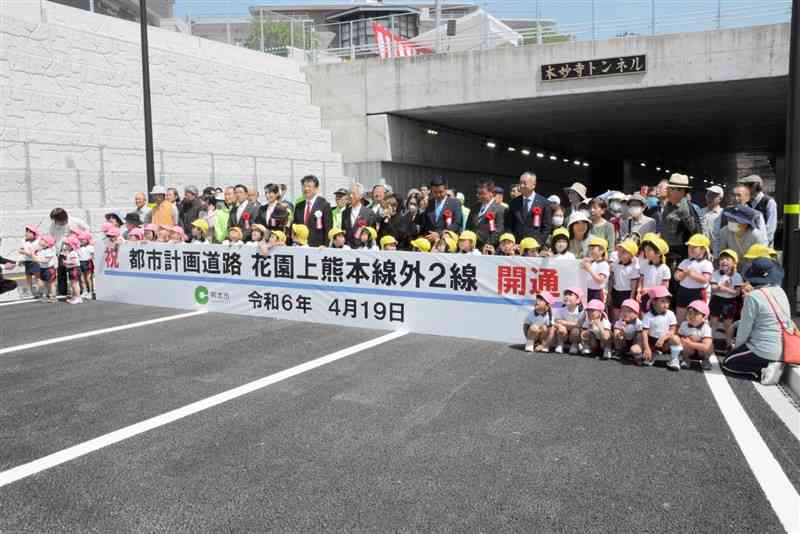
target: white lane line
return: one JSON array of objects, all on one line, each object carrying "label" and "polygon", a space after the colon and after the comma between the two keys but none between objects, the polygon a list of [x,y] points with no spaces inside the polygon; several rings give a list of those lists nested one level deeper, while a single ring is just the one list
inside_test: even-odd
[{"label": "white lane line", "polygon": [[789,429],[798,441],[800,441],[800,412],[790,402],[784,394],[777,386],[764,386],[757,382],[753,382],[754,387],[773,411]]},{"label": "white lane line", "polygon": [[0,487],[4,486],[111,445],[205,410],[295,376],[406,335],[407,331],[396,331],[389,334],[349,347],[259,379],[140,422],[109,433],[0,473]]},{"label": "white lane line", "polygon": [[48,339],[31,343],[13,346],[0,349],[0,355],[26,350],[43,346],[101,335],[165,322],[190,317],[207,313],[207,310],[198,310],[192,312],[175,315],[112,327],[89,331],[71,335]]},{"label": "white lane line", "polygon": [[0,303],[0,307],[4,307],[33,302],[37,302],[35,301],[37,300],[30,298],[26,299],[11,301]]},{"label": "white lane line", "polygon": [[745,411],[720,368],[716,357],[712,356],[713,370],[704,374],[711,391],[749,466],[786,531],[790,533],[800,532],[800,496],[786,475]]}]

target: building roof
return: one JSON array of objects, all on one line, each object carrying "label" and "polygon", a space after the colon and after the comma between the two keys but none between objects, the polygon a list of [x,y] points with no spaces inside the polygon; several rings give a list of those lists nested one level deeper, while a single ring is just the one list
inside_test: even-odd
[{"label": "building roof", "polygon": [[368,5],[357,6],[342,12],[336,13],[326,17],[326,20],[334,21],[352,15],[359,13],[419,13],[419,9],[405,5],[398,5],[394,6],[379,4],[366,4]]}]

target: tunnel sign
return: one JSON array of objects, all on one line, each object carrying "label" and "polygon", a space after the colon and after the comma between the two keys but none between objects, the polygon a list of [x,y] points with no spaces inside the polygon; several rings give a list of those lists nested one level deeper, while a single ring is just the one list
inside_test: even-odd
[{"label": "tunnel sign", "polygon": [[600,59],[586,60],[564,63],[541,65],[541,81],[554,81],[593,78],[607,76],[643,73],[647,71],[646,54],[639,55]]}]

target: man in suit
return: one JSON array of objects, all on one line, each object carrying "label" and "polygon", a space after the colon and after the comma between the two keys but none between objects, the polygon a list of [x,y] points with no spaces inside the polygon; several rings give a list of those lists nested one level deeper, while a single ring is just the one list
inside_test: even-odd
[{"label": "man in suit", "polygon": [[503,206],[495,201],[495,183],[489,179],[478,184],[477,191],[477,196],[480,203],[472,208],[467,225],[467,229],[474,231],[478,237],[478,243],[481,248],[487,244],[496,247],[499,236],[504,233],[505,229],[504,218],[506,210]]},{"label": "man in suit", "polygon": [[237,205],[231,209],[230,214],[228,228],[239,227],[242,231],[245,242],[250,240],[251,228],[256,222],[259,212],[258,205],[254,204],[248,200],[248,189],[244,184],[239,184],[234,187]]},{"label": "man in suit", "polygon": [[319,180],[315,175],[307,175],[302,178],[301,182],[304,198],[295,205],[293,220],[295,224],[305,224],[309,230],[308,246],[317,247],[327,245],[327,235],[332,226],[332,210],[328,202],[318,194]]},{"label": "man in suit", "polygon": [[527,237],[533,237],[542,245],[546,243],[550,233],[551,225],[551,211],[550,204],[547,198],[535,192],[537,181],[536,175],[531,172],[526,172],[521,175],[519,182],[520,195],[511,201],[505,223],[515,236],[518,242]]},{"label": "man in suit", "polygon": [[435,177],[430,181],[431,198],[422,218],[421,233],[425,238],[434,243],[438,240],[444,230],[451,230],[457,234],[461,234],[462,224],[462,212],[460,203],[456,199],[447,197],[447,187],[442,177]]},{"label": "man in suit", "polygon": [[358,233],[361,227],[370,226],[377,229],[377,216],[374,211],[365,205],[364,198],[364,189],[362,184],[356,182],[351,185],[350,190],[350,205],[342,211],[342,224],[341,228],[345,232],[346,242],[351,248],[358,248],[358,244],[359,238]]}]

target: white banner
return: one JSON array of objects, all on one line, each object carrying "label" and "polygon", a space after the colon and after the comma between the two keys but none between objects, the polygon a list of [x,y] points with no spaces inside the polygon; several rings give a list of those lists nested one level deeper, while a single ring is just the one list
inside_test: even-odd
[{"label": "white banner", "polygon": [[538,291],[549,291],[558,294],[571,285],[586,289],[586,276],[576,260],[387,251],[383,252],[289,247],[273,248],[269,255],[261,256],[255,246],[233,247],[219,245],[139,243],[128,242],[120,246],[117,254],[105,254],[102,245],[98,246],[96,261],[96,293],[99,300],[184,309],[206,309],[217,312],[387,330],[407,330],[413,332],[515,343],[523,342],[522,324]]}]

